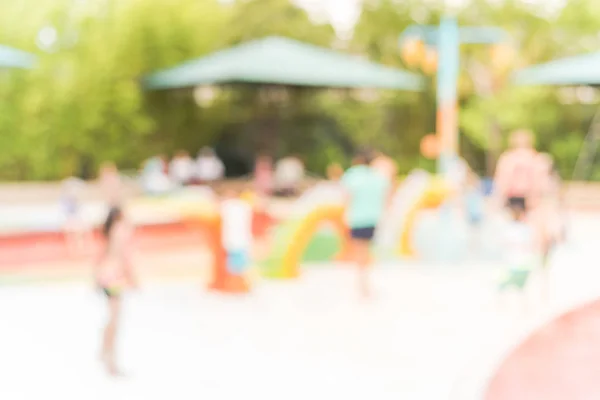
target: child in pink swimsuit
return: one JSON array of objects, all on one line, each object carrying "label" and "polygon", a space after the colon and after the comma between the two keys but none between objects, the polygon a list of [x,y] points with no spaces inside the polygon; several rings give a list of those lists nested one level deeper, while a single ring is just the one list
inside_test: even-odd
[{"label": "child in pink swimsuit", "polygon": [[109,318],[105,327],[102,344],[101,358],[109,373],[114,376],[119,375],[115,357],[115,342],[118,329],[118,323],[122,302],[121,296],[124,290],[135,285],[135,279],[132,272],[130,254],[130,242],[132,235],[132,229],[123,216],[122,210],[117,207],[112,207],[103,228],[103,232],[106,242],[105,254],[97,267],[96,280],[97,284],[107,297],[109,309]]}]

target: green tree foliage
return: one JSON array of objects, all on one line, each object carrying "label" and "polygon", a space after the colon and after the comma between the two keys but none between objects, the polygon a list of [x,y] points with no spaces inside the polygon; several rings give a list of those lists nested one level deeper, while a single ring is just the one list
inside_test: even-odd
[{"label": "green tree foliage", "polygon": [[[223,37],[229,14],[215,1],[162,0],[142,1],[131,0],[98,2],[52,1],[41,2],[40,9],[33,11],[35,18],[30,16],[31,9],[23,9],[21,1],[14,0],[0,4],[0,15],[11,15],[12,22],[2,23],[4,29],[0,41],[36,52],[34,47],[36,35],[45,26],[52,25],[57,29],[59,41],[57,48],[48,54],[38,50],[39,64],[34,70],[24,72],[6,71],[0,88],[5,105],[0,110],[0,138],[3,150],[0,155],[0,168],[5,179],[48,179],[79,173],[82,166],[90,165],[92,170],[104,160],[114,160],[123,168],[137,168],[141,161],[173,140],[170,132],[160,130],[156,120],[147,107],[145,94],[139,84],[140,77],[147,73],[213,50],[218,47],[215,38]],[[9,31],[6,26],[15,26],[16,19],[32,22]],[[179,112],[173,118],[186,120],[185,113]],[[76,40],[69,40],[69,33],[76,33]]]},{"label": "green tree foliage", "polygon": [[[194,152],[206,144],[216,144],[228,163],[248,163],[257,152],[267,149],[275,154],[297,153],[305,158],[310,169],[320,173],[330,161],[347,162],[353,149],[364,144],[385,150],[397,160],[403,173],[415,167],[433,168],[433,163],[419,156],[419,139],[435,130],[435,76],[431,76],[423,93],[384,91],[261,87],[249,85],[221,86],[210,103],[198,106],[192,89],[172,91],[144,92],[139,83],[143,75],[247,41],[273,35],[284,36],[366,57],[383,64],[406,69],[398,44],[399,34],[411,24],[437,24],[445,11],[443,1],[401,0],[364,0],[362,14],[350,41],[339,41],[330,25],[314,23],[305,12],[287,0],[239,0],[225,5],[217,0],[38,0],[34,9],[21,0],[0,1],[0,42],[37,53],[40,64],[32,71],[0,71],[0,179],[54,179],[81,172],[84,166],[93,171],[104,160],[115,160],[122,168],[136,168],[146,157],[159,153],[171,154],[181,148]],[[461,25],[497,26],[506,30],[517,52],[502,69],[490,55],[490,46],[477,45],[461,47],[460,114],[461,152],[477,171],[490,171],[493,158],[512,129],[526,127],[536,131],[539,148],[553,154],[562,173],[569,178],[596,105],[566,104],[559,89],[538,87],[524,88],[511,86],[509,77],[516,69],[560,57],[600,50],[600,3],[594,0],[571,0],[562,8],[534,6],[523,0],[474,0],[457,14]],[[48,51],[41,51],[35,44],[39,32],[50,25],[56,28],[59,41]],[[588,173],[593,179],[600,178],[600,167]],[[231,169],[243,174],[245,166]]]}]

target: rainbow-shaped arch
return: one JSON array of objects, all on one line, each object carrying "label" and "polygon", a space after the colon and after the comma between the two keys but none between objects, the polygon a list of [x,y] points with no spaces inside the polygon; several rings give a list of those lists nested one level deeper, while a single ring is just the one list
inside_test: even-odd
[{"label": "rainbow-shaped arch", "polygon": [[432,178],[427,188],[422,193],[419,198],[407,213],[401,232],[398,251],[401,256],[408,257],[412,257],[416,256],[413,244],[413,234],[417,217],[420,212],[424,210],[428,210],[440,207],[448,198],[451,193],[450,187],[446,182],[439,178]]},{"label": "rainbow-shaped arch", "polygon": [[327,223],[332,225],[342,240],[342,247],[337,257],[344,257],[348,250],[349,235],[347,227],[344,221],[344,207],[332,205],[325,205],[317,207],[303,217],[290,227],[289,231],[285,233],[284,237],[277,238],[283,242],[283,247],[279,250],[278,255],[274,256],[273,261],[270,267],[265,267],[263,271],[263,275],[270,278],[291,279],[299,276],[300,272],[299,266],[302,259],[303,255],[309,244],[322,224]]}]

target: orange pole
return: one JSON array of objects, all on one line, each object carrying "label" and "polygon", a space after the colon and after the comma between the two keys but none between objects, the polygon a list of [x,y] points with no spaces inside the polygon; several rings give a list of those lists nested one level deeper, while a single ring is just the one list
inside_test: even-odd
[{"label": "orange pole", "polygon": [[196,229],[200,229],[204,233],[203,237],[207,242],[213,257],[212,268],[212,278],[208,285],[208,289],[222,292],[231,293],[244,293],[250,291],[250,286],[245,277],[246,276],[233,274],[227,269],[227,256],[222,244],[221,235],[221,218],[217,216],[216,217],[207,219],[196,219],[192,221],[192,226]]}]

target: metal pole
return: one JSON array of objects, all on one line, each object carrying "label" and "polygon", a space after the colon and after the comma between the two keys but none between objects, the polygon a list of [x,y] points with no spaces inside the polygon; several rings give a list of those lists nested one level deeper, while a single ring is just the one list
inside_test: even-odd
[{"label": "metal pole", "polygon": [[444,176],[448,174],[450,167],[456,156],[458,147],[458,111],[457,92],[459,73],[459,59],[460,33],[456,19],[452,17],[446,17],[441,22],[438,31],[438,38],[437,42],[438,50],[437,97],[437,134],[441,149],[438,164],[438,172]]}]

